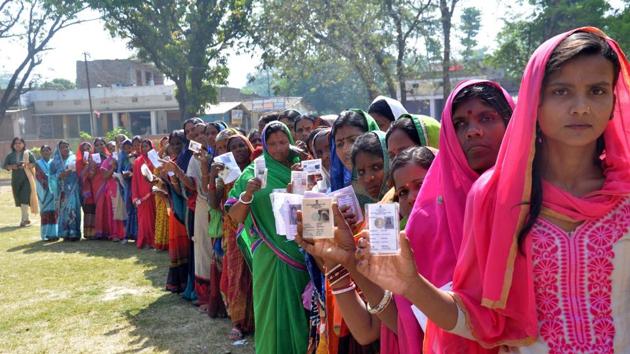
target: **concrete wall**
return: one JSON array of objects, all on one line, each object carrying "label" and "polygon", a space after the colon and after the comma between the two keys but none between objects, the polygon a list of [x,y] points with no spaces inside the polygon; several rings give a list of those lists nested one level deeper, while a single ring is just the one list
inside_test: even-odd
[{"label": "concrete wall", "polygon": [[[113,60],[96,60],[87,62],[90,80],[90,87],[98,87],[99,85],[103,87],[120,86],[147,86],[151,85],[150,80],[155,85],[163,85],[164,81],[164,76],[152,65],[125,59],[117,59]],[[78,88],[87,88],[87,81],[85,63],[84,61],[76,61],[76,76],[77,74],[76,84]]]},{"label": "concrete wall", "polygon": [[[104,87],[91,89],[93,110],[100,112],[123,111],[170,110],[178,110],[178,103],[174,96],[175,92],[175,86],[158,86],[128,87]],[[27,106],[32,106],[35,115],[69,114],[90,114],[87,88],[61,91],[47,90],[37,90],[28,92],[22,96],[23,104]]]}]

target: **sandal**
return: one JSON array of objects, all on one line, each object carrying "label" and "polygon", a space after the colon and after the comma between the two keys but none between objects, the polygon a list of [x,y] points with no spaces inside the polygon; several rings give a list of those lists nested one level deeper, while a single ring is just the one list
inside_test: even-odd
[{"label": "sandal", "polygon": [[198,311],[202,313],[206,313],[207,314],[209,310],[209,305],[203,304],[205,305],[200,305],[198,309]]},{"label": "sandal", "polygon": [[228,337],[231,341],[235,341],[243,339],[244,337],[243,333],[236,327],[233,327],[230,332],[228,336]]}]

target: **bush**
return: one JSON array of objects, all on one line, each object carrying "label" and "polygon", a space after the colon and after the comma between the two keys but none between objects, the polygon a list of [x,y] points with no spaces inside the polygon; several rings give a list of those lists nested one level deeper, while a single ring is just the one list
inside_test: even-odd
[{"label": "bush", "polygon": [[116,136],[120,134],[122,134],[130,138],[132,137],[131,133],[123,127],[118,127],[114,129],[107,132],[105,136],[105,140],[108,142],[111,141],[115,141]]},{"label": "bush", "polygon": [[80,131],[79,135],[80,137],[80,141],[83,142],[88,141],[86,142],[91,142],[93,141],[93,137],[88,133],[83,131]]},{"label": "bush", "polygon": [[34,147],[30,149],[27,149],[32,153],[35,158],[36,159],[37,159],[41,158],[41,154],[40,149],[42,148],[38,147]]}]

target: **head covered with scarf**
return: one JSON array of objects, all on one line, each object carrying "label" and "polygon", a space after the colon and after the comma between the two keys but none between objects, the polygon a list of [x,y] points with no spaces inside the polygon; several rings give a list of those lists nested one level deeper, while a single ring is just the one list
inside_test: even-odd
[{"label": "head covered with scarf", "polygon": [[530,213],[533,162],[536,151],[536,133],[538,110],[542,100],[541,94],[548,62],[557,47],[568,37],[577,32],[587,32],[604,39],[618,57],[620,72],[614,88],[615,104],[609,121],[603,134],[605,149],[600,158],[605,180],[601,189],[579,197],[543,181],[542,213],[573,222],[597,220],[605,215],[630,194],[630,92],[629,63],[617,43],[598,29],[591,27],[585,27],[566,32],[549,39],[534,52],[525,70],[519,93],[519,101],[501,146],[495,167],[483,175],[472,188],[467,202],[465,231],[461,254],[454,275],[455,298],[464,312],[477,341],[485,347],[495,347],[499,345],[525,345],[536,340],[538,329],[536,302],[530,270],[531,261],[527,256],[527,237],[523,251],[519,250],[519,234]]},{"label": "head covered with scarf", "polygon": [[[427,173],[406,225],[406,232],[409,243],[414,252],[415,263],[419,273],[437,287],[441,287],[451,281],[462,239],[466,196],[479,174],[470,167],[458,138],[453,122],[453,102],[460,92],[466,88],[475,85],[486,85],[495,87],[511,107],[515,107],[512,98],[504,89],[494,82],[482,80],[468,80],[459,83],[448,97],[442,115],[439,137],[440,150]],[[399,311],[398,322],[400,342],[410,350],[419,352],[421,347],[421,339],[415,334],[421,331],[410,308],[411,304],[401,296],[395,296]]]},{"label": "head covered with scarf", "polygon": [[364,119],[364,125],[368,128],[363,132],[375,131],[380,130],[375,120],[368,114],[364,111],[357,109],[350,109],[350,110],[342,112],[333,126],[330,136],[330,171],[331,187],[332,191],[338,190],[351,184],[353,177],[352,172],[346,168],[337,154],[337,149],[335,139],[335,134],[339,127],[338,121],[344,113],[351,112],[358,113]]}]

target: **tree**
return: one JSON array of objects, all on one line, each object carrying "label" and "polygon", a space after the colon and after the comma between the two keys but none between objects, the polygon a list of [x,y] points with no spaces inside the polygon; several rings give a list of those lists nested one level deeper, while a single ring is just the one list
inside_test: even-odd
[{"label": "tree", "polygon": [[450,34],[451,36],[452,19],[455,9],[455,7],[460,0],[440,0],[439,3],[440,15],[441,13],[440,21],[442,25],[443,46],[442,69],[443,91],[443,97],[445,102],[451,90],[450,79],[451,51]]},{"label": "tree", "polygon": [[[285,68],[284,64],[300,63],[307,58],[327,57],[331,53],[347,61],[365,87],[368,100],[384,92],[395,98],[399,89],[404,96],[406,91],[404,85],[407,78],[405,64],[408,57],[414,53],[410,43],[422,33],[423,20],[429,13],[430,3],[426,1],[402,0],[390,0],[383,2],[372,0],[330,0],[325,2],[312,0],[295,2],[278,0],[266,2],[257,17],[253,33],[254,43],[264,49],[263,61],[268,67]],[[320,54],[327,50],[326,56]]]},{"label": "tree", "polygon": [[409,43],[410,39],[416,38],[422,33],[426,38],[430,32],[423,30],[423,24],[430,20],[426,18],[431,7],[431,1],[424,2],[385,0],[384,4],[386,12],[391,20],[391,24],[394,30],[396,48],[394,52],[396,55],[396,72],[399,85],[400,99],[401,103],[405,106],[407,91],[406,87],[407,73],[407,68],[406,61],[409,56],[410,47]]},{"label": "tree", "polygon": [[241,91],[247,94],[256,94],[265,97],[269,97],[274,95],[272,87],[273,79],[273,71],[267,68],[263,68],[253,73],[248,74],[247,77],[248,81],[245,87],[242,88]]},{"label": "tree", "polygon": [[282,96],[297,96],[301,97],[320,114],[336,113],[348,108],[366,107],[370,103],[363,83],[357,79],[353,69],[346,60],[340,58],[330,51],[323,51],[316,57],[307,57],[299,62],[284,66],[282,70],[274,69],[260,69],[249,77],[254,79],[246,86],[245,90],[265,96],[277,95]]},{"label": "tree", "polygon": [[201,0],[195,1],[173,0],[88,0],[93,7],[101,10],[109,30],[114,34],[129,40],[129,45],[138,49],[139,58],[153,62],[157,68],[176,84],[176,97],[182,119],[199,114],[207,103],[216,102],[217,91],[216,87],[226,83],[228,72],[226,54],[227,49],[234,48],[235,42],[245,34],[252,5],[252,0],[221,0],[215,1]]},{"label": "tree", "polygon": [[607,24],[605,29],[608,35],[616,39],[624,51],[626,52],[630,51],[630,1],[626,0],[624,8],[616,10],[612,15],[608,16],[605,22]]},{"label": "tree", "polygon": [[47,81],[38,86],[37,89],[44,90],[64,90],[75,89],[76,85],[72,82],[66,79],[60,78],[56,78],[50,81]]},{"label": "tree", "polygon": [[518,82],[529,59],[534,50],[547,39],[555,35],[577,27],[586,26],[595,26],[603,29],[607,28],[609,19],[605,16],[610,10],[610,5],[604,0],[558,0],[554,1],[542,0],[531,1],[535,7],[533,13],[526,19],[517,18],[505,19],[505,26],[497,36],[499,47],[488,60],[489,65],[505,70],[507,79]]},{"label": "tree", "polygon": [[474,50],[478,43],[476,39],[479,32],[481,16],[481,12],[478,8],[470,7],[463,10],[461,17],[461,24],[459,28],[462,34],[461,39],[461,43],[464,48],[462,55],[464,61],[469,61],[472,57],[474,53]]},{"label": "tree", "polygon": [[31,77],[32,72],[42,61],[42,54],[49,49],[49,42],[59,31],[82,21],[76,19],[77,14],[83,9],[79,3],[73,1],[37,0],[0,0],[0,42],[14,40],[24,44],[25,54],[17,66],[13,71],[3,91],[0,95],[0,119],[4,118],[7,109],[16,103],[22,93],[32,88],[33,84]]}]

